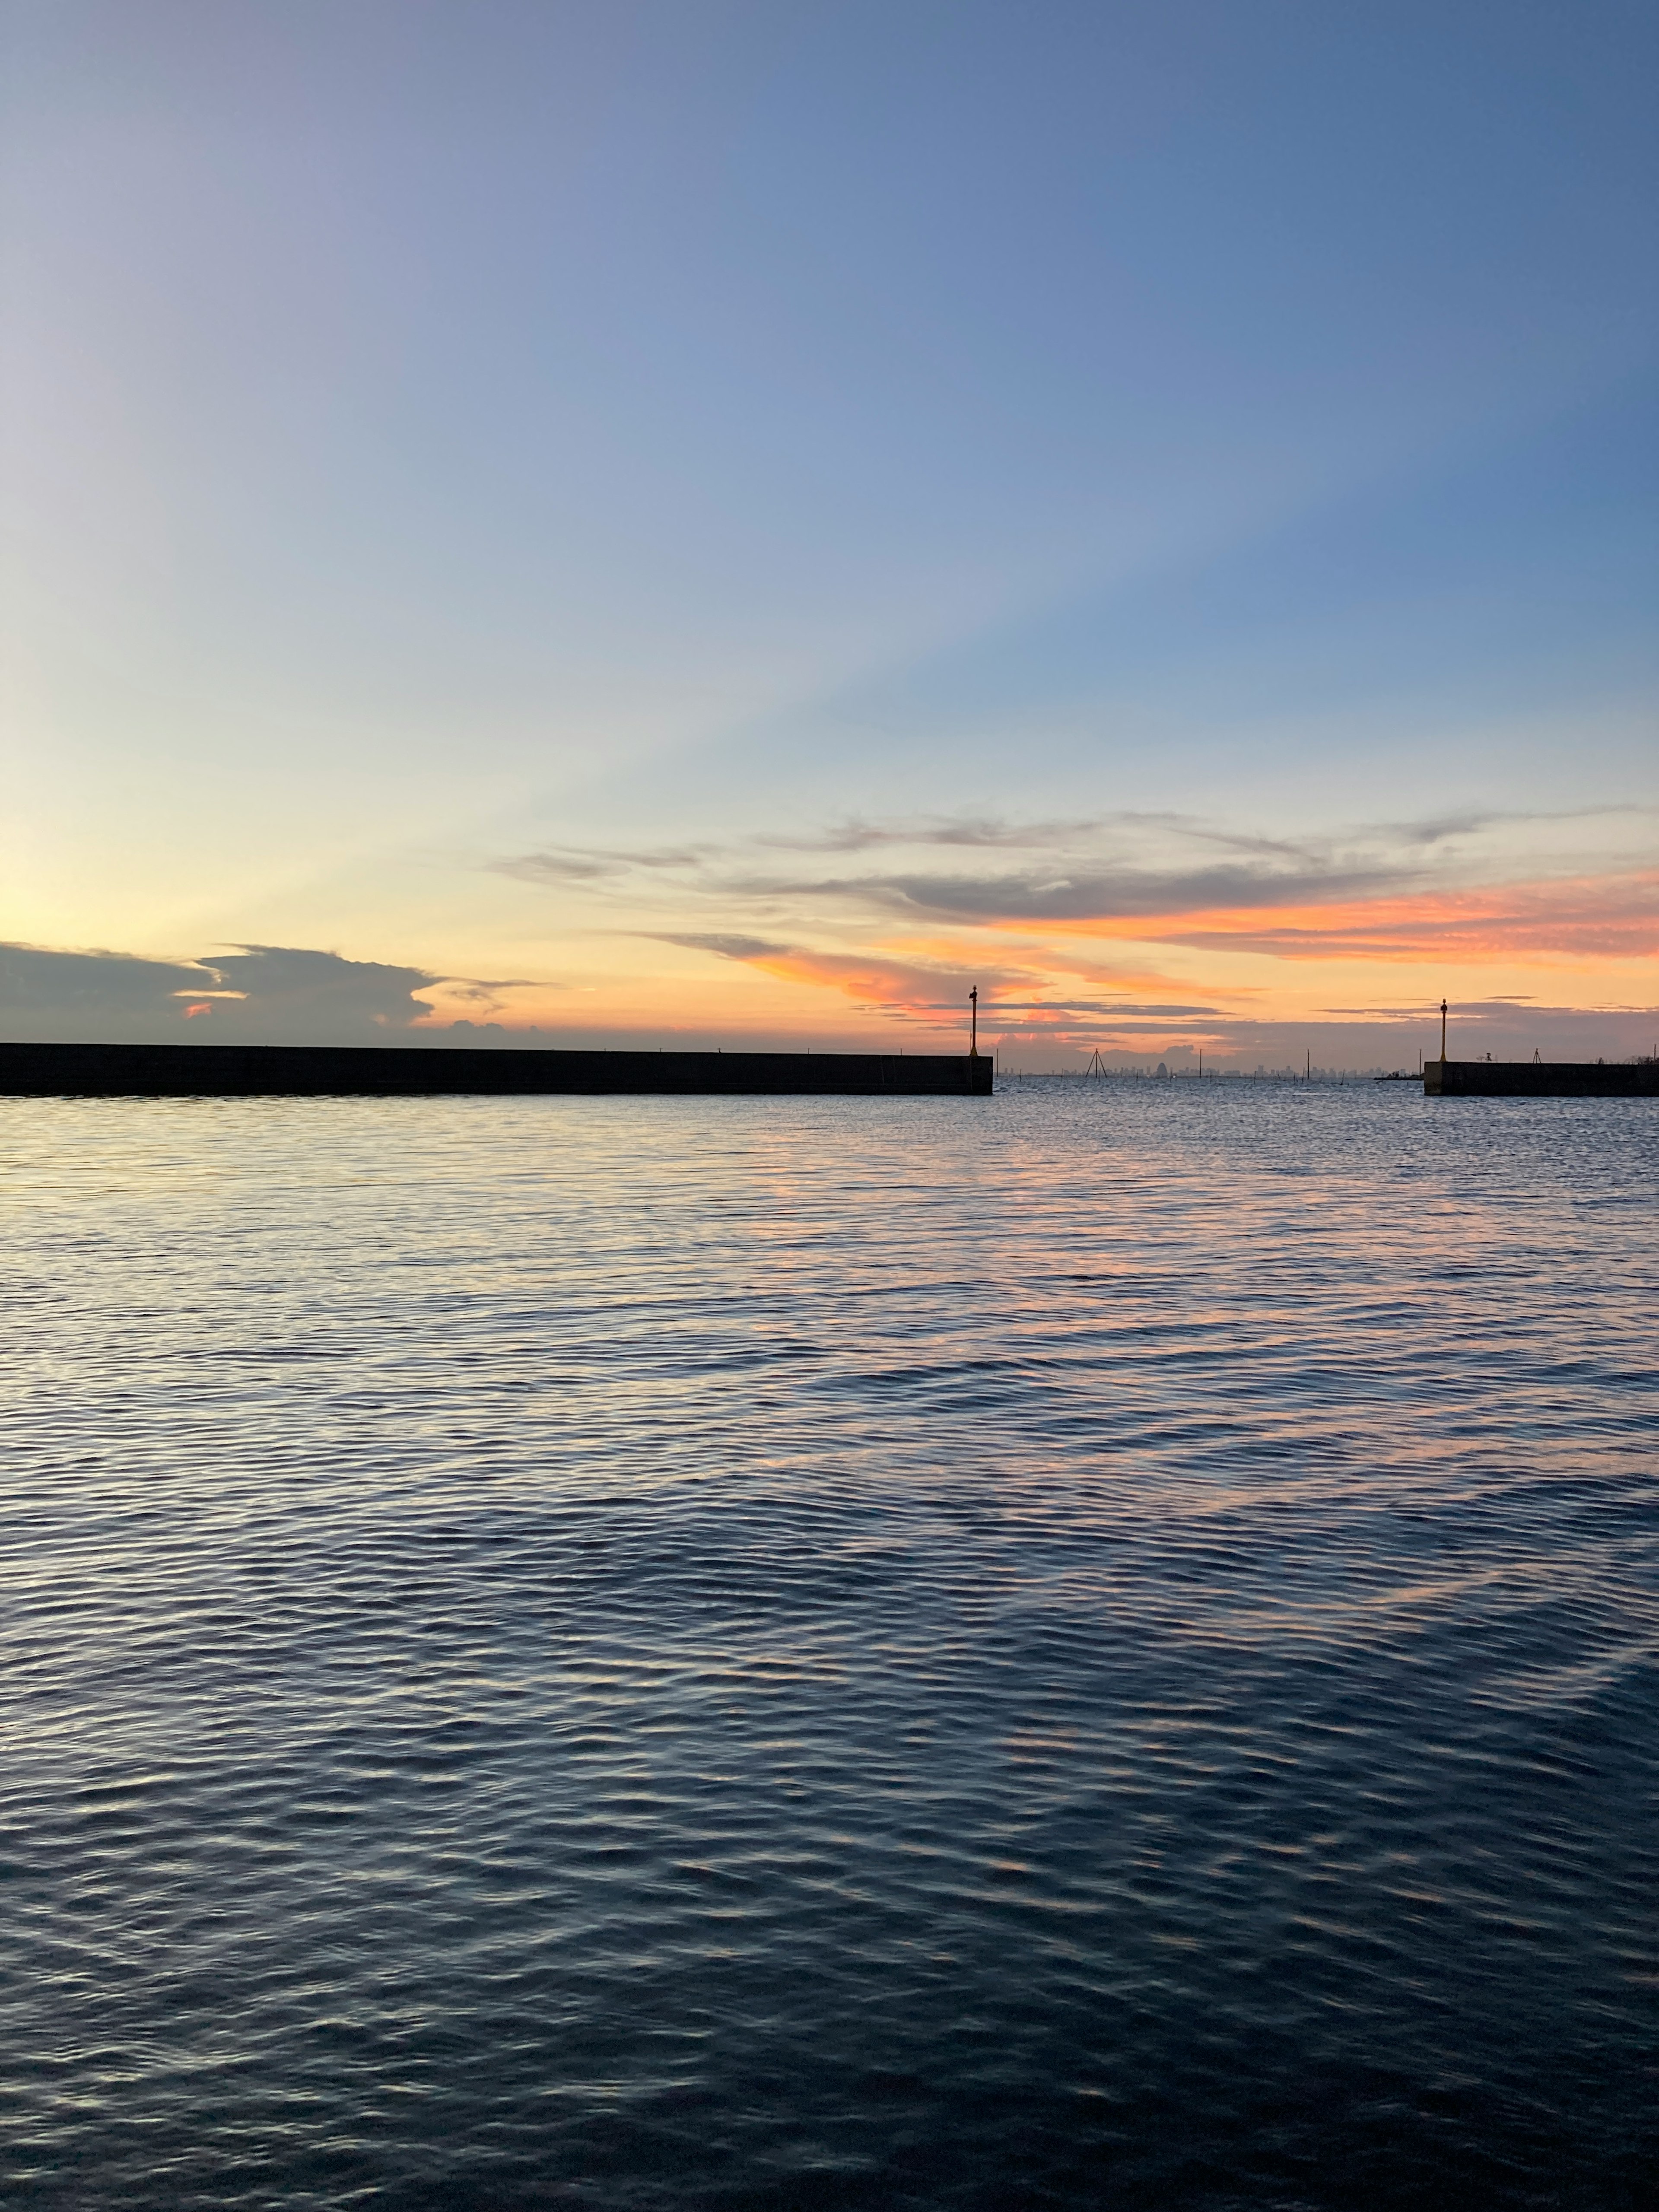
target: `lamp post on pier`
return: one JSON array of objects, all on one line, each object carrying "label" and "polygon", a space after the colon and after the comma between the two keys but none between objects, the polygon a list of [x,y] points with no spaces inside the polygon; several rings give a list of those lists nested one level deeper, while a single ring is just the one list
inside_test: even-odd
[{"label": "lamp post on pier", "polygon": [[970,1057],[977,1057],[976,1029],[977,1001],[977,986],[971,988],[969,995],[970,1002]]}]

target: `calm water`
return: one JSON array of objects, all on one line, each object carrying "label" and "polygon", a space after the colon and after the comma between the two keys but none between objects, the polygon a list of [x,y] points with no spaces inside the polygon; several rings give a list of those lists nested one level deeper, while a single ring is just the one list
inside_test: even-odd
[{"label": "calm water", "polygon": [[6,1337],[0,2036],[7,2202],[70,2207],[747,2208],[1632,2206],[1649,2201],[1659,2092],[1659,1516],[1656,1512],[1659,1109],[1638,1101],[1425,1101],[1411,1088],[1070,1083],[1010,1085],[994,1101],[15,1102],[2,1107]]}]

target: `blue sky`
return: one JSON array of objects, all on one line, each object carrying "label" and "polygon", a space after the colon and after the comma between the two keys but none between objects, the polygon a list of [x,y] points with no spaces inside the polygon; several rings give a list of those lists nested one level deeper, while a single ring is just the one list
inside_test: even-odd
[{"label": "blue sky", "polygon": [[[36,947],[188,961],[247,944],[325,950],[381,969],[503,983],[495,1018],[551,1030],[859,1036],[937,1020],[923,989],[860,994],[848,960],[949,979],[982,969],[1012,1004],[1074,1003],[1075,977],[1014,912],[948,944],[915,912],[753,864],[772,839],[823,840],[851,820],[915,837],[908,883],[955,823],[1023,826],[1082,882],[1172,869],[1204,839],[1300,842],[1345,897],[1486,898],[1489,933],[1325,979],[1389,1021],[1443,990],[1575,1011],[1616,1042],[1658,996],[1644,915],[1654,857],[1656,17],[1638,6],[969,5],[167,4],[5,0],[1,187],[9,796],[1,936]],[[1168,932],[1132,956],[1183,1005],[1205,984],[1212,1050],[1242,1022],[1325,1020],[1305,959],[1197,969]],[[784,945],[769,968],[665,939]],[[1584,899],[1568,882],[1626,924],[1587,949]],[[1479,817],[1423,863],[1422,823]],[[1540,945],[1543,909],[1577,919]]]}]

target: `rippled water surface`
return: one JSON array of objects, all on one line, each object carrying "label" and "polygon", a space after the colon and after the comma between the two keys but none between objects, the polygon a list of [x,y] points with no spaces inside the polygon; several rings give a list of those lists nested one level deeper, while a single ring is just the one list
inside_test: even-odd
[{"label": "rippled water surface", "polygon": [[1413,1086],[1014,1082],[992,1100],[15,1101],[2,1106],[6,1347],[0,2035],[6,2201],[75,2207],[666,2208],[1646,2205],[1659,2099],[1655,1479],[1659,1110],[1642,1101],[1425,1101]]}]

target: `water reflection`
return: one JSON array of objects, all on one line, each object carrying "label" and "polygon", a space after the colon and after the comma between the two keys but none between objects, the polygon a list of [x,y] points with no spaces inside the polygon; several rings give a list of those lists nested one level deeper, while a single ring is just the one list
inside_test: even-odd
[{"label": "water reflection", "polygon": [[4,1619],[9,2186],[20,2202],[149,2205],[804,2205],[1636,2203],[1651,2103],[1655,1552],[1650,1498],[1656,1115],[1639,1102],[1424,1102],[1412,1090],[1026,1084],[989,1101],[32,1102],[5,1115],[11,1602]]}]

